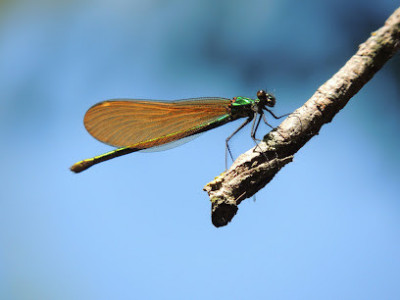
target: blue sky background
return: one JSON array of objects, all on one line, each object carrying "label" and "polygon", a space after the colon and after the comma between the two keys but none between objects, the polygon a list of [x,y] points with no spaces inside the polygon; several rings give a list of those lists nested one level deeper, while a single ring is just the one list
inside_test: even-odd
[{"label": "blue sky background", "polygon": [[[194,1],[121,0],[113,1],[1,1],[0,3],[0,157],[0,299],[400,299],[400,202],[399,167],[400,57],[396,56],[358,93],[331,123],[323,127],[319,135],[311,140],[256,198],[246,200],[240,205],[238,214],[228,226],[216,229],[211,223],[209,200],[202,187],[224,170],[224,140],[241,121],[207,132],[194,141],[168,151],[131,154],[94,167],[81,174],[72,174],[67,168],[76,161],[109,151],[110,147],[95,140],[85,130],[82,122],[85,111],[97,101],[119,97],[163,99],[167,100],[204,96],[234,97],[239,95],[253,97],[258,89],[265,88],[277,97],[276,114],[291,112],[305,102],[317,88],[338,70],[375,29],[381,26],[399,3],[390,0],[318,1],[271,0],[221,1],[208,0]],[[232,141],[235,156],[253,146],[247,127]]]}]

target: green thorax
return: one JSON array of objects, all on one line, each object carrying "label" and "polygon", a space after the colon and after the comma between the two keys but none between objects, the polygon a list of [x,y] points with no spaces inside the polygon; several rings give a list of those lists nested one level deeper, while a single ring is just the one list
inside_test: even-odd
[{"label": "green thorax", "polygon": [[255,104],[256,100],[249,98],[239,96],[234,98],[234,102],[232,102],[231,107],[231,115],[234,119],[253,115],[252,106]]},{"label": "green thorax", "polygon": [[238,96],[240,97],[236,97],[234,102],[232,103],[232,107],[239,106],[250,106],[255,103],[255,101],[254,99]]}]

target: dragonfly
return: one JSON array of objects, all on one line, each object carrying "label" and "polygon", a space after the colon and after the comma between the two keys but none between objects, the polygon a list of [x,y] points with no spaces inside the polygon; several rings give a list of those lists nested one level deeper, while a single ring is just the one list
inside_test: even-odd
[{"label": "dragonfly", "polygon": [[195,98],[172,101],[142,100],[132,99],[119,99],[107,100],[96,104],[87,111],[84,117],[84,125],[88,132],[99,141],[118,148],[107,153],[79,161],[71,166],[70,170],[76,173],[81,172],[99,163],[127,154],[148,149],[153,150],[161,150],[165,147],[174,147],[175,142],[187,139],[201,133],[223,125],[241,118],[247,118],[226,140],[225,165],[227,165],[227,153],[234,160],[228,143],[232,137],[252,121],[251,138],[257,143],[256,132],[262,119],[270,128],[265,115],[266,111],[275,118],[279,119],[288,115],[277,116],[269,109],[275,106],[277,98],[263,90],[258,90],[256,99],[238,96],[233,98],[208,97]]}]

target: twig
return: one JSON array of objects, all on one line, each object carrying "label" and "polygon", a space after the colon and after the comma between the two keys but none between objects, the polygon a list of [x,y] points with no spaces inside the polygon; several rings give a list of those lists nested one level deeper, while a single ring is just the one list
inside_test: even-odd
[{"label": "twig", "polygon": [[212,222],[217,227],[226,225],[233,217],[238,209],[237,205],[243,200],[252,196],[272,180],[275,175],[280,169],[293,160],[294,154],[314,136],[317,135],[323,124],[330,123],[333,118],[347,103],[400,48],[400,7],[387,20],[384,26],[372,33],[368,40],[359,46],[358,50],[336,74],[321,86],[306,103],[291,114],[276,128],[266,135],[260,144],[238,157],[229,170],[219,176],[205,186],[204,190],[208,192],[212,205]]}]

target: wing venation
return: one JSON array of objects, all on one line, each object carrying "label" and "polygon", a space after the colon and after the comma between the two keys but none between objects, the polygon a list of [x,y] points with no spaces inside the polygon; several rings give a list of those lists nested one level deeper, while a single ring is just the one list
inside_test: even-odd
[{"label": "wing venation", "polygon": [[220,98],[200,98],[198,99],[190,99],[171,102],[140,100],[110,100],[99,103],[90,108],[85,115],[84,122],[86,128],[91,135],[100,141],[116,147],[125,147],[143,142],[146,148],[158,146],[195,134],[205,127],[229,114],[229,109],[230,99]]}]

